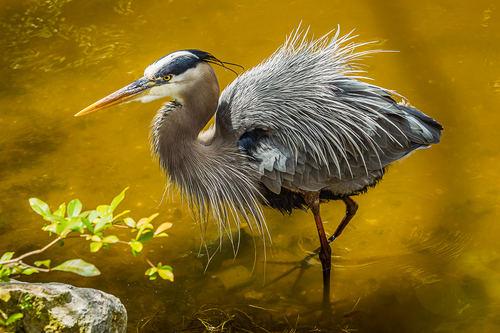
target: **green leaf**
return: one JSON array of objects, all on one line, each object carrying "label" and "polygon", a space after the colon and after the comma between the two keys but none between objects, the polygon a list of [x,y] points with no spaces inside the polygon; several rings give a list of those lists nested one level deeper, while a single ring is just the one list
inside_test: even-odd
[{"label": "green leaf", "polygon": [[90,245],[90,251],[93,252],[98,252],[102,246],[103,244],[104,243],[96,242],[91,242]]},{"label": "green leaf", "polygon": [[152,228],[152,226],[150,223],[151,221],[159,215],[159,213],[154,213],[156,214],[152,214],[149,218],[143,218],[137,223],[138,227],[140,224],[140,227],[137,236],[138,238],[143,233],[146,228]]},{"label": "green leaf", "polygon": [[54,222],[58,222],[54,232],[59,235],[65,237],[70,230],[70,222],[67,220],[59,216],[51,214],[50,214],[45,217],[47,218]]},{"label": "green leaf", "polygon": [[159,267],[159,269],[163,269],[170,270],[172,272],[173,272],[173,268],[171,266],[167,265],[162,266],[160,262],[158,269]]},{"label": "green leaf", "polygon": [[91,233],[94,233],[94,229],[92,225],[88,219],[84,217],[83,218],[82,216],[81,221],[85,227],[87,227]]},{"label": "green leaf", "polygon": [[83,211],[85,212],[81,212],[78,216],[83,218],[87,218],[89,215],[91,211]]},{"label": "green leaf", "polygon": [[161,233],[159,234],[154,236],[155,238],[162,237],[169,237],[169,235],[165,233]]},{"label": "green leaf", "polygon": [[82,209],[82,203],[77,199],[73,199],[68,205],[68,210],[67,208],[68,213],[68,217],[75,217],[79,215]]},{"label": "green leaf", "polygon": [[110,215],[105,215],[101,217],[99,221],[96,225],[95,227],[95,231],[96,233],[104,229],[108,223],[112,221],[112,216]]},{"label": "green leaf", "polygon": [[8,282],[10,281],[9,276],[10,276],[12,272],[11,268],[0,265],[0,281],[3,282]]},{"label": "green leaf", "polygon": [[15,266],[11,267],[11,274],[22,274],[22,268],[18,265],[20,264],[15,264],[18,266]]},{"label": "green leaf", "polygon": [[[62,230],[61,225],[66,225],[70,222],[64,218],[58,215],[52,214],[46,214],[43,218],[47,221],[53,222],[58,224],[57,225],[56,230],[60,230],[55,232],[59,233]],[[60,229],[57,229],[58,228]]]},{"label": "green leaf", "polygon": [[48,268],[50,268],[50,265],[51,261],[49,258],[48,260],[40,261],[36,261],[34,262],[35,266],[39,267],[43,265],[44,266]]},{"label": "green leaf", "polygon": [[54,215],[57,215],[61,217],[64,217],[65,209],[66,208],[65,203],[64,203],[60,205],[58,209],[54,212]]},{"label": "green leaf", "polygon": [[22,271],[22,274],[26,275],[30,275],[34,273],[39,273],[39,271],[37,269],[33,268],[27,268]]},{"label": "green leaf", "polygon": [[108,213],[113,212],[122,200],[124,199],[125,193],[128,188],[127,186],[119,195],[118,195],[113,199],[108,209]]},{"label": "green leaf", "polygon": [[132,228],[135,228],[136,227],[136,223],[132,218],[128,217],[124,219],[124,223],[128,226]]},{"label": "green leaf", "polygon": [[120,240],[119,239],[118,237],[114,235],[109,235],[111,236],[108,236],[102,239],[102,242],[105,243],[116,243]]},{"label": "green leaf", "polygon": [[109,205],[100,205],[98,206],[97,206],[96,210],[100,212],[101,213],[105,214],[107,213],[109,209]]},{"label": "green leaf", "polygon": [[52,223],[48,225],[47,225],[42,228],[42,230],[47,231],[49,231],[51,234],[56,232],[56,229],[58,225],[58,223]]},{"label": "green leaf", "polygon": [[0,259],[0,262],[6,261],[12,259],[12,258],[14,254],[14,252],[7,252],[5,253],[4,253]]},{"label": "green leaf", "polygon": [[46,214],[44,217],[45,220],[53,222],[62,223],[68,222],[69,221],[65,218],[61,216],[49,213],[50,214]]},{"label": "green leaf", "polygon": [[168,269],[158,269],[158,273],[161,278],[165,280],[170,280],[168,281],[174,282],[174,276],[172,271]]},{"label": "green leaf", "polygon": [[145,275],[146,275],[150,276],[154,274],[159,270],[155,267],[151,267],[153,268],[149,268],[145,273]]},{"label": "green leaf", "polygon": [[101,242],[101,238],[97,235],[93,235],[92,237],[91,235],[91,240],[94,242]]},{"label": "green leaf", "polygon": [[159,214],[160,213],[155,213],[153,214],[148,218],[147,223],[151,222],[152,220],[156,218]]},{"label": "green leaf", "polygon": [[143,244],[140,242],[134,240],[129,243],[132,249],[136,252],[141,252],[143,248]]},{"label": "green leaf", "polygon": [[78,217],[73,217],[72,219],[71,217],[70,224],[69,222],[67,229],[68,227],[69,231],[78,231],[81,233],[83,233],[85,229],[84,226],[84,222],[83,224],[82,218]]},{"label": "green leaf", "polygon": [[86,262],[80,259],[72,259],[74,260],[69,260],[60,265],[53,268],[50,270],[55,270],[71,272],[83,276],[95,276],[100,274],[100,271],[92,264]]},{"label": "green leaf", "polygon": [[153,237],[154,236],[154,232],[152,231],[147,231],[141,235],[137,241],[143,243],[150,241]]},{"label": "green leaf", "polygon": [[20,319],[23,318],[23,314],[21,313],[16,313],[10,316],[9,317],[5,323],[6,327],[7,326]]},{"label": "green leaf", "polygon": [[53,232],[63,237],[64,237],[71,231],[77,230],[81,230],[82,226],[81,221],[72,222],[60,216],[53,214],[47,214],[43,218],[48,221],[55,222],[50,225],[45,226],[43,229],[44,230]]},{"label": "green leaf", "polygon": [[126,210],[121,213],[118,213],[120,214],[114,216],[113,221],[115,221],[120,217],[126,214],[130,213],[130,210]]},{"label": "green leaf", "polygon": [[30,198],[29,201],[31,206],[34,211],[43,216],[44,216],[51,213],[50,210],[49,206],[46,203],[39,199],[35,198]]},{"label": "green leaf", "polygon": [[103,213],[97,210],[92,210],[94,211],[91,211],[88,217],[89,222],[92,223]]}]

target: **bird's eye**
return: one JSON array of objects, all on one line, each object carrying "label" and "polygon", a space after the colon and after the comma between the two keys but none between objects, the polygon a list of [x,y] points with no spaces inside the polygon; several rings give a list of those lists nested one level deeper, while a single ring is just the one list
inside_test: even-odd
[{"label": "bird's eye", "polygon": [[165,81],[169,81],[173,78],[172,77],[171,75],[166,75],[168,76],[164,76],[163,79]]}]

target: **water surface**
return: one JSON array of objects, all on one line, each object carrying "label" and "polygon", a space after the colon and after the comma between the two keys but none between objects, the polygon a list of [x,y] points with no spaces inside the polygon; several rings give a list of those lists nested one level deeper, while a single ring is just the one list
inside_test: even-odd
[{"label": "water surface", "polygon": [[[68,240],[65,246],[46,253],[55,262],[77,257],[95,263],[103,274],[96,278],[79,278],[65,272],[23,277],[24,281],[56,281],[100,289],[118,296],[129,310],[130,332],[172,329],[190,325],[192,331],[203,331],[203,322],[216,326],[233,315],[247,330],[260,331],[311,330],[316,326],[334,331],[353,329],[366,332],[496,332],[500,305],[499,210],[499,147],[498,132],[500,92],[499,45],[500,22],[498,5],[493,1],[291,1],[136,1],[129,0],[85,1],[2,1],[0,16],[0,128],[0,252],[13,251],[24,252],[43,247],[51,239],[40,230],[44,222],[29,208],[28,199],[36,196],[54,207],[78,197],[86,210],[108,202],[125,187],[130,187],[121,209],[131,209],[134,218],[160,213],[159,221],[174,222],[169,238],[156,240],[147,246],[147,257],[154,262],[160,261],[174,266],[175,282],[149,280],[142,273],[149,267],[142,255],[134,259],[129,249],[117,247],[104,253],[88,254],[87,245]],[[343,34],[355,29],[359,41],[379,40],[376,47],[400,52],[378,54],[366,60],[368,75],[375,83],[404,95],[416,107],[441,122],[446,129],[440,144],[394,164],[377,188],[356,199],[361,209],[341,237],[333,245],[332,297],[335,304],[330,326],[324,327],[318,321],[322,285],[321,268],[313,263],[302,272],[297,270],[269,286],[263,286],[291,268],[319,243],[311,214],[299,212],[288,218],[267,209],[266,214],[272,243],[253,238],[243,228],[240,250],[236,259],[227,240],[206,270],[207,257],[201,248],[199,229],[177,196],[163,199],[165,181],[156,161],[151,160],[148,141],[149,123],[162,102],[128,104],[78,119],[72,115],[102,97],[140,77],[149,63],[172,51],[188,48],[206,50],[223,60],[251,68],[270,55],[301,22],[319,37],[340,25]],[[327,232],[332,233],[345,212],[341,201],[322,206]],[[218,247],[216,228],[209,226],[206,237],[212,252]],[[216,69],[222,88],[234,79],[232,72]]]}]

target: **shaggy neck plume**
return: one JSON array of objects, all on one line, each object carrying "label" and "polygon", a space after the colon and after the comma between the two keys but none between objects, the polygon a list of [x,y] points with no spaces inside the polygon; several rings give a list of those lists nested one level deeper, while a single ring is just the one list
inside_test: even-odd
[{"label": "shaggy neck plume", "polygon": [[217,108],[219,88],[215,74],[209,64],[204,64],[208,67],[202,74],[199,81],[193,83],[193,89],[186,89],[187,93],[182,95],[175,101],[166,103],[158,113],[152,125],[152,147],[168,177],[176,184],[182,195],[191,207],[195,207],[194,211],[200,221],[206,222],[211,215],[221,228],[230,234],[229,217],[233,217],[238,226],[240,223],[240,217],[251,224],[249,212],[257,222],[253,224],[262,234],[264,220],[259,202],[263,200],[258,188],[257,181],[249,176],[251,170],[246,157],[238,151],[237,140],[233,142],[224,141],[215,134],[214,130],[201,141],[199,134],[214,114]]}]

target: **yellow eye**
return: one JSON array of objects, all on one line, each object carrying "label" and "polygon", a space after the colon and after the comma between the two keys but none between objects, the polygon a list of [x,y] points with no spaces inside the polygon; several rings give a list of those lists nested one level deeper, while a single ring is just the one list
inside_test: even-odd
[{"label": "yellow eye", "polygon": [[166,81],[170,81],[172,78],[172,76],[170,75],[168,75],[162,78],[164,79],[162,80]]}]

